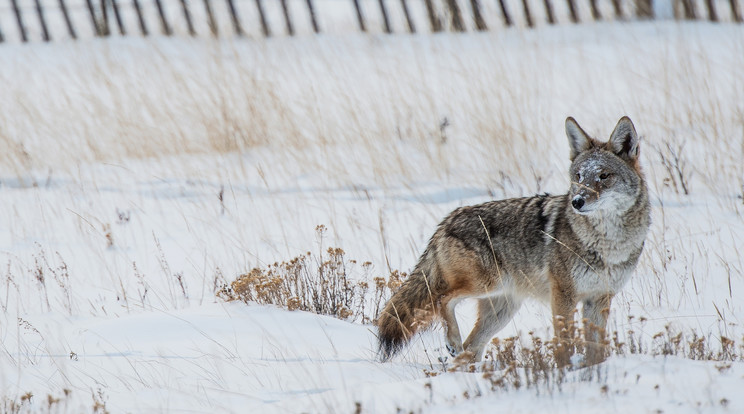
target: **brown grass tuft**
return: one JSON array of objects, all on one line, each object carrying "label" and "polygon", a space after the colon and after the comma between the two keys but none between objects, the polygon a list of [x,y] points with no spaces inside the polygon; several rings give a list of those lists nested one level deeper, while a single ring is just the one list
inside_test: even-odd
[{"label": "brown grass tuft", "polygon": [[[223,285],[217,295],[228,301],[239,300],[247,303],[272,304],[291,310],[301,310],[334,317],[345,320],[369,323],[375,320],[386,301],[401,284],[407,275],[395,270],[386,278],[380,276],[371,277],[372,266],[370,262],[365,262],[359,267],[357,261],[348,259],[344,251],[339,248],[331,247],[316,256],[310,252],[287,261],[274,263],[262,268],[254,268],[248,272],[240,275],[228,285]],[[375,288],[370,293],[370,280]]]}]

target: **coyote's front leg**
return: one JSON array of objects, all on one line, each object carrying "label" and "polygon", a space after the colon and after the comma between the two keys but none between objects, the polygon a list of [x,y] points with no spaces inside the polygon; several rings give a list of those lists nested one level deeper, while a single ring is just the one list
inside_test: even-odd
[{"label": "coyote's front leg", "polygon": [[607,320],[613,295],[609,293],[605,293],[591,297],[583,301],[583,309],[582,314],[586,339],[586,365],[592,365],[604,361],[606,357],[605,352],[606,328]]},{"label": "coyote's front leg", "polygon": [[573,350],[571,344],[569,325],[573,319],[573,312],[576,305],[575,290],[572,282],[569,277],[551,277],[551,306],[553,314],[553,318],[555,341],[554,357],[558,367],[563,367],[569,365]]}]

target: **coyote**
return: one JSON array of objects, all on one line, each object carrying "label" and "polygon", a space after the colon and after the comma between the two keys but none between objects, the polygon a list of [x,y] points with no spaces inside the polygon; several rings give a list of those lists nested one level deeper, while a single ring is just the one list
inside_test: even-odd
[{"label": "coyote", "polygon": [[[629,278],[637,264],[650,224],[650,209],[647,186],[639,164],[639,139],[632,121],[627,117],[620,119],[607,142],[601,142],[590,137],[571,116],[564,122],[570,148],[570,190],[566,195],[547,195],[501,200],[455,209],[440,223],[410,276],[384,307],[377,322],[380,356],[384,362],[402,348],[416,332],[429,326],[437,315],[443,319],[448,352],[470,361],[479,361],[489,340],[510,321],[528,296],[551,304],[555,335],[565,344],[567,334],[563,324],[572,320],[575,307],[581,302],[584,322],[588,328],[585,362],[591,364],[604,360],[603,338],[611,301]],[[455,315],[455,306],[464,298],[477,298],[478,318],[472,331],[463,344]],[[566,365],[570,355],[564,355],[558,364]]]}]

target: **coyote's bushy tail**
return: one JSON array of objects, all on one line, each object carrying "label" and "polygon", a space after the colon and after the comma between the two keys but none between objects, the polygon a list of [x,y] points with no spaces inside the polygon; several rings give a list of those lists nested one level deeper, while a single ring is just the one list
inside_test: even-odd
[{"label": "coyote's bushy tail", "polygon": [[416,332],[430,325],[435,315],[439,297],[442,291],[441,280],[436,273],[433,252],[427,251],[423,255],[415,269],[401,287],[390,299],[382,311],[377,321],[378,330],[379,352],[382,360],[386,361],[401,349],[412,337]]}]

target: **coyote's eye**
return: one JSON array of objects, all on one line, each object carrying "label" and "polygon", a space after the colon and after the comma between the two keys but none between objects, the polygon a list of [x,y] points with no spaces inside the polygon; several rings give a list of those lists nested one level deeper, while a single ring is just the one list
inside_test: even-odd
[{"label": "coyote's eye", "polygon": [[581,176],[580,173],[576,173],[575,176],[575,178],[577,182],[581,180]]},{"label": "coyote's eye", "polygon": [[607,173],[601,173],[599,176],[599,177],[601,180],[605,180],[605,179],[609,178],[610,175]]}]

